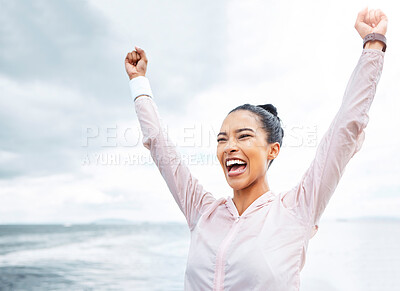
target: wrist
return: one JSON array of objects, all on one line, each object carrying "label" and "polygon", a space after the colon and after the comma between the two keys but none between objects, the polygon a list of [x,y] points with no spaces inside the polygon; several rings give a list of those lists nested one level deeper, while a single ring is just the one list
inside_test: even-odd
[{"label": "wrist", "polygon": [[373,32],[374,33],[367,34],[363,39],[363,48],[373,49],[380,50],[384,52],[386,51],[386,38],[384,34]]},{"label": "wrist", "polygon": [[145,78],[145,74],[129,74],[129,79],[131,80],[136,77],[140,76],[144,76]]},{"label": "wrist", "polygon": [[370,41],[365,44],[365,49],[372,49],[383,50],[384,46],[384,44],[380,41]]}]

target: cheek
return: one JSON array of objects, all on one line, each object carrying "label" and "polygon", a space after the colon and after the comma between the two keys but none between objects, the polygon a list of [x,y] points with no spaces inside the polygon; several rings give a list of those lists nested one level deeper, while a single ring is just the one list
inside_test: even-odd
[{"label": "cheek", "polygon": [[217,153],[216,151],[217,158],[219,162],[221,165],[222,167],[222,163],[221,160],[223,155],[223,151],[221,150],[219,146],[217,148]]},{"label": "cheek", "polygon": [[253,150],[248,151],[248,157],[250,161],[250,165],[253,170],[256,169],[262,169],[266,164],[266,155],[265,151],[261,150],[257,148],[253,148]]},{"label": "cheek", "polygon": [[220,159],[222,154],[222,151],[220,146],[218,144],[216,152],[218,159]]}]

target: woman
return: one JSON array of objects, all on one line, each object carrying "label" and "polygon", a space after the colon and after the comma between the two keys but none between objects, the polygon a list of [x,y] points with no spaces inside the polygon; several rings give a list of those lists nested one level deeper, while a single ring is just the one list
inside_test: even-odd
[{"label": "woman", "polygon": [[[270,189],[267,179],[267,171],[273,160],[278,156],[284,134],[275,107],[269,104],[263,106],[243,105],[232,110],[224,120],[218,138],[217,155],[228,183],[233,188],[233,197],[216,199],[192,175],[162,128],[159,115],[148,80],[145,76],[148,61],[145,52],[138,47],[127,55],[125,65],[130,81],[131,92],[143,134],[143,144],[148,149],[187,221],[191,234],[191,241],[185,275],[185,290],[266,290],[277,291],[300,290],[300,272],[304,265],[306,252],[309,240],[317,231],[320,218],[342,175],[346,165],[355,153],[359,151],[364,140],[364,129],[368,122],[368,111],[376,91],[376,87],[381,75],[386,46],[385,39],[377,40],[367,42],[357,65],[350,78],[339,110],[317,148],[316,156],[298,184],[289,191],[276,193]],[[372,32],[385,35],[387,27],[387,17],[382,11],[365,8],[358,14],[355,27],[363,39]]]}]

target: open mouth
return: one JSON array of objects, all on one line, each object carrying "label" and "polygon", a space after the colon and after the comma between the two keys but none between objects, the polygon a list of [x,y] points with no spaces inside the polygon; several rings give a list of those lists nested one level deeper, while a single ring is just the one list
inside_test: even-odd
[{"label": "open mouth", "polygon": [[247,168],[247,163],[241,160],[237,159],[226,160],[226,165],[228,172],[228,176],[236,176],[242,174]]}]

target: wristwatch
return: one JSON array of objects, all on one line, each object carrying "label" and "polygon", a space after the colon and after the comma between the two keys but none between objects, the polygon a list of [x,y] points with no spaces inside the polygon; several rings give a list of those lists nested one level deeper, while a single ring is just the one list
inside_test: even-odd
[{"label": "wristwatch", "polygon": [[386,50],[386,46],[387,48],[386,42],[386,38],[383,34],[377,33],[371,33],[367,35],[366,35],[363,40],[363,48],[365,48],[366,43],[369,41],[373,41],[377,40],[382,42],[384,45],[383,49],[382,50],[384,53]]}]

